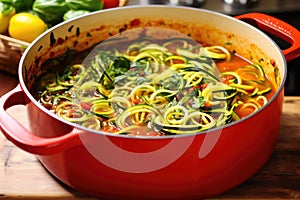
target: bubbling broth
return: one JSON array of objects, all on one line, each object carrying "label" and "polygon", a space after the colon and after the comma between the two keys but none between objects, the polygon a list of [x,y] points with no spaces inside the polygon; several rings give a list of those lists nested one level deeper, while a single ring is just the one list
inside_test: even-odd
[{"label": "bubbling broth", "polygon": [[[266,104],[276,90],[265,75],[264,70],[259,64],[251,63],[239,56],[229,51],[224,46],[210,46],[196,42],[189,37],[169,29],[165,30],[154,28],[140,28],[127,31],[104,41],[87,53],[87,58],[81,59],[79,55],[71,64],[59,63],[59,67],[54,70],[50,66],[49,71],[40,77],[35,87],[35,95],[40,103],[63,119],[91,129],[99,130],[113,134],[119,134],[139,136],[159,136],[179,134],[192,134],[224,125],[240,119],[256,111]],[[156,33],[151,36],[149,32]],[[80,55],[85,55],[81,51]]]}]

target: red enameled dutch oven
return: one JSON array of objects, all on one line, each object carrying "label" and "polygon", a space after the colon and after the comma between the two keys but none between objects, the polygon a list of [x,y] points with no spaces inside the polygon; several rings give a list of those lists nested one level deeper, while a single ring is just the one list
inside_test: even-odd
[{"label": "red enameled dutch oven", "polygon": [[[26,151],[37,155],[42,164],[55,176],[68,185],[82,192],[104,199],[198,199],[210,197],[226,191],[242,183],[258,171],[268,160],[277,142],[279,134],[287,66],[285,62],[296,58],[300,53],[300,34],[298,30],[279,20],[263,14],[255,13],[245,14],[235,18],[207,10],[170,6],[130,6],[101,11],[60,24],[48,30],[33,42],[26,50],[20,61],[19,70],[20,85],[0,98],[0,116],[1,128],[4,135],[17,146]],[[61,55],[67,49],[83,50],[122,30],[150,26],[174,29],[183,33],[188,34],[196,40],[211,45],[217,45],[230,44],[229,50],[234,51],[253,62],[259,62],[263,67],[270,80],[276,85],[277,91],[268,103],[257,112],[241,120],[222,127],[196,134],[160,137],[138,137],[115,135],[94,131],[65,121],[50,112],[39,104],[30,92],[36,77],[40,75],[44,70],[40,65],[47,59]],[[26,105],[30,128],[26,128],[7,113],[7,109],[18,104]],[[288,49],[281,50],[274,41],[259,29],[275,35],[291,44]],[[280,75],[277,80],[274,76],[274,65],[278,66]]]}]

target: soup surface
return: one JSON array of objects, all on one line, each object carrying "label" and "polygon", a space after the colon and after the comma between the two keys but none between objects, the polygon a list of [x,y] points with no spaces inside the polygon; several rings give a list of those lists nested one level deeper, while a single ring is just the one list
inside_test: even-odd
[{"label": "soup surface", "polygon": [[266,104],[274,92],[274,88],[265,75],[263,68],[257,64],[251,63],[221,46],[209,46],[201,44],[182,34],[169,34],[170,30],[166,30],[166,37],[159,38],[145,34],[146,27],[137,31],[129,30],[128,34],[121,34],[104,41],[97,46],[93,50],[78,54],[71,63],[67,64],[59,58],[47,61],[49,70],[39,78],[35,88],[35,94],[41,104],[65,120],[79,124],[85,127],[115,134],[123,134],[139,136],[160,136],[174,134],[188,134],[195,133],[221,126],[240,119],[256,111]]}]

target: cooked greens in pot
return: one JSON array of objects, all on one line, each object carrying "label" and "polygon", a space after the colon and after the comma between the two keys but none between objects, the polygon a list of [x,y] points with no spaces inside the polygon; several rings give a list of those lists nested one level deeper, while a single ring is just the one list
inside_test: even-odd
[{"label": "cooked greens in pot", "polygon": [[140,136],[158,136],[178,134],[189,134],[196,133],[236,121],[254,112],[267,103],[273,91],[273,87],[265,75],[263,69],[260,65],[251,63],[232,53],[222,46],[212,46],[202,45],[187,37],[173,37],[165,39],[159,39],[141,34],[138,40],[118,42],[114,46],[112,40],[105,41],[92,51],[85,61],[68,65],[64,70],[53,73],[48,73],[41,77],[38,83],[37,90],[39,101],[42,105],[51,110],[65,120],[79,124],[85,127],[115,134],[122,134]]}]

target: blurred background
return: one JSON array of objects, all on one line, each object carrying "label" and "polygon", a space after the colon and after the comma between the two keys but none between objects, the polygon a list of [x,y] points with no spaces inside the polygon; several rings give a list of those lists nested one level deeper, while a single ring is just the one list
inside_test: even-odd
[{"label": "blurred background", "polygon": [[[300,0],[129,0],[128,5],[147,5],[151,4],[170,5],[177,5],[186,6],[211,10],[223,13],[228,15],[233,16],[249,12],[260,12],[265,13],[287,22],[295,27],[300,31]],[[287,63],[287,78],[285,86],[285,96],[300,96],[300,56],[298,58],[294,60]],[[273,36],[269,35],[279,46],[282,49],[288,48],[290,45]]]}]

